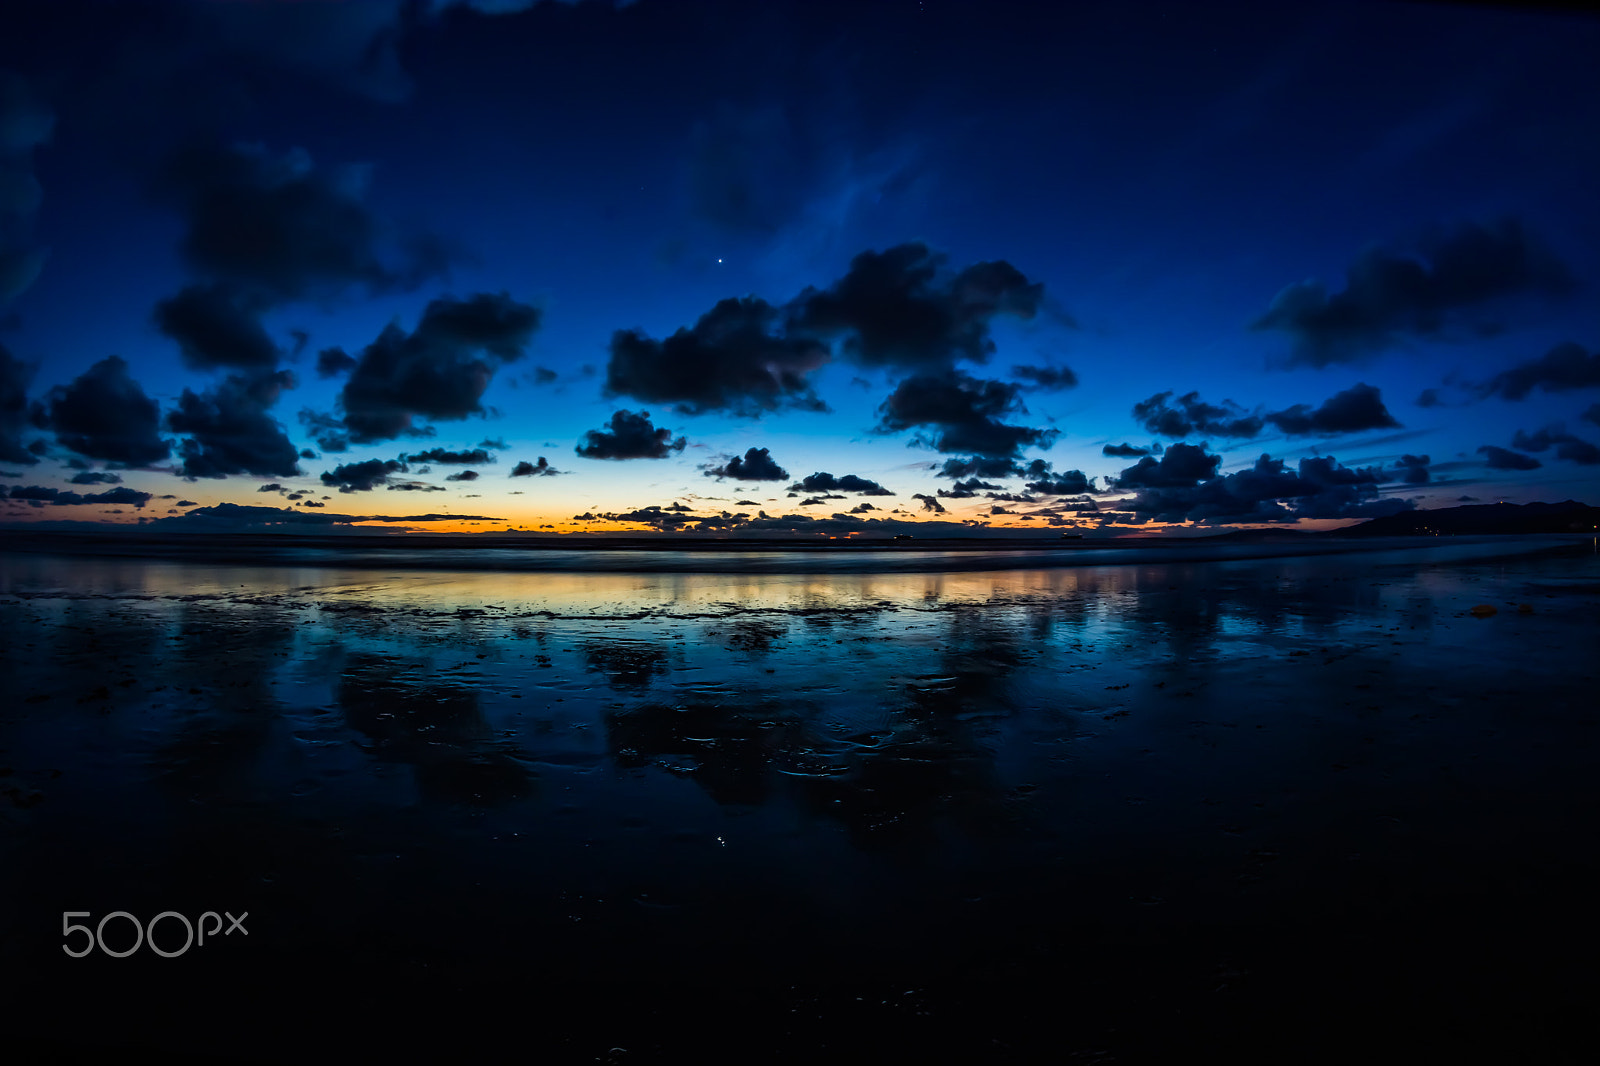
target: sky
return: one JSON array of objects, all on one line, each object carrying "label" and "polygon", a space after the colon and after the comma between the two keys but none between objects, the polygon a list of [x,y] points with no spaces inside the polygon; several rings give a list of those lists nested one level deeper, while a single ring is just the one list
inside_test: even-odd
[{"label": "sky", "polygon": [[108,524],[180,531],[652,532],[788,536],[984,534],[1189,535],[1252,527],[1327,528],[1413,508],[1600,497],[1600,81],[1600,19],[1561,11],[1440,3],[1012,3],[1007,0],[583,0],[22,0],[0,41],[0,524],[66,529]]}]

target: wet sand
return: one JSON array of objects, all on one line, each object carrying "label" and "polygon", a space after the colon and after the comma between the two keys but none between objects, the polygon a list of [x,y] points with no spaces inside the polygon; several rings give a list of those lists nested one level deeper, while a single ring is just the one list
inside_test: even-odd
[{"label": "wet sand", "polygon": [[[929,572],[529,572],[272,565],[0,554],[0,905],[8,1031],[27,1052],[135,1046],[264,1062],[475,1059],[498,1047],[544,1062],[817,1061],[842,1051],[968,1061],[1131,1061],[1231,1047],[1303,1062],[1336,1045],[1433,1056],[1500,1043],[1543,1061],[1592,1022],[1597,748],[1600,556],[1587,540],[1526,538],[1307,556]],[[247,930],[178,956],[66,957],[61,912],[248,913]],[[116,918],[104,930],[113,951],[133,945],[132,926]],[[171,919],[156,934],[166,948],[183,942]]]}]

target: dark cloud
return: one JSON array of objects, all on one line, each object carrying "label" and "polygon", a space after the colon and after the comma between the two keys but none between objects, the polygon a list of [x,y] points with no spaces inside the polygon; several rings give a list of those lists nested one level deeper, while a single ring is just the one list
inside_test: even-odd
[{"label": "dark cloud", "polygon": [[1396,465],[1397,470],[1404,471],[1402,479],[1406,484],[1413,485],[1428,484],[1431,479],[1429,467],[1431,457],[1404,454]]},{"label": "dark cloud", "polygon": [[1514,436],[1511,447],[1524,451],[1533,452],[1543,452],[1555,447],[1557,458],[1585,465],[1600,465],[1600,449],[1590,442],[1567,433],[1562,425],[1557,424],[1542,429],[1531,435],[1519,429]]},{"label": "dark cloud", "polygon": [[1354,386],[1331,397],[1315,410],[1304,404],[1297,404],[1283,411],[1266,414],[1265,419],[1286,436],[1328,435],[1384,428],[1401,428],[1384,405],[1378,388],[1360,382]]},{"label": "dark cloud", "polygon": [[906,243],[881,252],[867,251],[855,256],[845,276],[823,291],[808,287],[790,306],[790,329],[800,334],[843,338],[843,354],[867,367],[895,367],[924,372],[947,370],[959,359],[983,363],[996,348],[990,334],[990,322],[999,312],[1034,318],[1043,300],[1043,285],[1033,283],[1006,261],[980,262],[941,280],[944,258],[921,243]]},{"label": "dark cloud", "polygon": [[1600,426],[1600,403],[1596,403],[1587,408],[1579,417],[1583,420],[1591,423]]},{"label": "dark cloud", "polygon": [[961,499],[977,497],[978,490],[996,490],[1002,486],[987,483],[977,478],[970,479],[955,482],[950,489],[939,489],[936,494],[941,498]]},{"label": "dark cloud", "polygon": [[478,447],[482,449],[493,451],[501,451],[506,450],[508,446],[503,438],[487,438],[479,443]]},{"label": "dark cloud", "polygon": [[21,444],[21,435],[26,421],[27,405],[27,388],[37,368],[15,358],[4,346],[0,344],[0,461],[33,466],[39,459]]},{"label": "dark cloud", "polygon": [[875,506],[867,502],[862,502],[850,509],[850,514],[859,514],[877,510]]},{"label": "dark cloud", "polygon": [[355,284],[375,293],[410,288],[443,273],[446,262],[433,241],[399,246],[390,264],[380,252],[390,237],[384,225],[362,202],[363,171],[317,171],[304,151],[293,150],[278,158],[258,147],[192,144],[174,155],[160,183],[161,192],[181,206],[188,226],[180,248],[191,266],[204,275],[275,302],[339,295]]},{"label": "dark cloud", "polygon": [[408,463],[432,463],[466,465],[478,465],[496,462],[495,458],[482,448],[459,451],[454,451],[438,447],[425,451],[402,456],[401,461]]},{"label": "dark cloud", "polygon": [[1365,251],[1349,269],[1345,290],[1330,295],[1319,281],[1291,284],[1277,295],[1267,313],[1254,323],[1254,328],[1286,330],[1295,339],[1291,363],[1319,367],[1350,361],[1391,346],[1404,337],[1437,337],[1463,312],[1484,307],[1504,297],[1534,292],[1558,296],[1570,292],[1574,284],[1567,268],[1512,219],[1486,226],[1470,224],[1427,236],[1413,255],[1381,247]]},{"label": "dark cloud", "polygon": [[[298,419],[321,449],[326,452],[340,453],[348,450],[350,442],[343,421],[333,415],[314,411],[310,409],[302,409],[298,414]],[[308,450],[301,453],[303,458],[314,459],[318,456]]]},{"label": "dark cloud", "polygon": [[661,342],[633,330],[618,331],[612,337],[605,389],[607,396],[628,396],[646,403],[668,403],[681,413],[696,414],[717,410],[746,417],[787,408],[827,411],[806,378],[830,359],[827,347],[813,339],[774,334],[782,313],[759,298],[723,299],[690,329],[681,328]]},{"label": "dark cloud", "polygon": [[1132,445],[1127,443],[1120,444],[1105,444],[1102,449],[1102,455],[1109,457],[1136,458],[1152,454],[1151,448]]},{"label": "dark cloud", "polygon": [[1586,388],[1600,388],[1600,352],[1588,353],[1577,343],[1567,342],[1550,349],[1544,356],[1517,365],[1500,373],[1479,388],[1480,396],[1498,395],[1509,400],[1522,400],[1536,387],[1546,392],[1562,392]]},{"label": "dark cloud", "polygon": [[1206,453],[1201,446],[1178,443],[1166,449],[1160,459],[1146,456],[1133,466],[1126,468],[1114,479],[1115,487],[1123,489],[1150,488],[1187,488],[1215,477],[1222,456]]},{"label": "dark cloud", "polygon": [[144,467],[170,456],[171,443],[159,437],[160,413],[159,407],[128,374],[125,360],[112,355],[94,365],[67,386],[55,386],[43,400],[32,405],[29,418],[37,428],[53,430],[59,443],[80,455],[128,467]]},{"label": "dark cloud", "polygon": [[100,505],[129,504],[141,510],[154,494],[120,486],[97,494],[81,494],[52,487],[36,486],[12,486],[7,495],[9,499],[27,501],[37,506],[52,505]]},{"label": "dark cloud", "polygon": [[1039,367],[1028,365],[1020,365],[1011,367],[1012,376],[1024,379],[1029,382],[1031,387],[1048,391],[1061,390],[1076,387],[1079,383],[1076,375],[1071,369],[1064,367]]},{"label": "dark cloud", "polygon": [[259,321],[265,302],[227,284],[198,284],[184,287],[177,295],[157,303],[154,314],[157,326],[163,333],[178,343],[183,360],[191,368],[204,370],[222,367],[251,371],[271,370],[282,354]]},{"label": "dark cloud", "polygon": [[[1292,522],[1302,518],[1315,519],[1374,517],[1414,508],[1412,501],[1379,498],[1378,484],[1384,477],[1377,468],[1346,468],[1329,456],[1301,459],[1297,473],[1288,470],[1283,460],[1263,454],[1250,469],[1185,484],[1173,479],[1171,484],[1141,488],[1133,499],[1107,504],[1107,508],[1157,522],[1254,523]],[[1168,454],[1190,446],[1177,444]]]},{"label": "dark cloud", "polygon": [[911,497],[922,502],[922,510],[940,513],[945,513],[946,509],[939,501],[936,497],[924,494],[915,494]]},{"label": "dark cloud", "polygon": [[390,440],[413,431],[412,418],[419,415],[436,420],[459,420],[484,412],[480,400],[494,374],[496,360],[502,363],[519,359],[541,321],[538,309],[515,301],[507,294],[479,294],[464,300],[444,296],[429,302],[415,330],[407,335],[397,324],[388,325],[376,340],[365,347],[339,398],[350,440],[359,444]]},{"label": "dark cloud", "polygon": [[1026,487],[1029,491],[1043,495],[1061,496],[1082,494],[1088,492],[1095,491],[1092,478],[1087,478],[1080,469],[1054,473],[1037,481],[1027,482]]},{"label": "dark cloud", "polygon": [[816,472],[790,486],[791,490],[803,492],[852,492],[870,496],[887,496],[895,494],[876,482],[853,475],[845,475],[838,477],[826,472]]},{"label": "dark cloud", "polygon": [[511,472],[510,477],[543,476],[552,476],[564,473],[551,467],[546,458],[540,455],[536,464],[525,461],[518,462]]},{"label": "dark cloud", "polygon": [[320,479],[324,485],[339,487],[341,492],[370,491],[380,482],[386,482],[391,474],[408,471],[405,463],[394,460],[383,460],[374,459],[356,463],[339,465],[331,472],[323,472]]},{"label": "dark cloud", "polygon": [[1260,417],[1245,414],[1243,408],[1230,400],[1224,400],[1221,406],[1200,401],[1199,392],[1191,392],[1177,399],[1176,406],[1167,402],[1174,392],[1168,390],[1134,405],[1132,415],[1150,433],[1171,438],[1183,438],[1194,432],[1218,437],[1243,438],[1258,436],[1264,424]]},{"label": "dark cloud", "polygon": [[1476,451],[1486,455],[1486,465],[1491,469],[1525,471],[1539,468],[1543,465],[1539,460],[1508,449],[1492,445],[1482,445]]},{"label": "dark cloud", "polygon": [[917,374],[903,380],[879,408],[880,420],[875,432],[894,433],[925,426],[935,431],[930,435],[919,435],[915,440],[945,453],[965,453],[992,458],[1015,458],[1022,447],[1047,446],[1059,432],[1001,423],[999,416],[1014,412],[1025,412],[1018,398],[1019,386],[1001,381],[976,379],[959,371],[948,371],[936,374]]},{"label": "dark cloud", "polygon": [[[397,516],[385,515],[354,515],[335,513],[310,513],[292,508],[277,508],[266,506],[223,503],[215,505],[196,508],[179,517],[159,519],[150,523],[151,527],[182,530],[207,531],[247,530],[255,528],[312,527],[323,529],[360,522],[379,522],[391,524],[469,521],[502,522],[503,518],[496,516],[429,514]],[[304,500],[299,506],[319,508],[326,506],[318,501]]]},{"label": "dark cloud", "polygon": [[790,475],[771,459],[768,448],[748,448],[744,457],[734,456],[723,465],[704,469],[707,476],[734,478],[739,480],[770,481],[782,480]]},{"label": "dark cloud", "polygon": [[316,370],[319,377],[325,379],[333,378],[353,370],[358,364],[357,359],[338,347],[330,347],[319,352],[317,361]]},{"label": "dark cloud", "polygon": [[[414,481],[405,481],[395,482],[391,481],[386,486],[387,491],[410,491],[443,492],[448,490],[442,486],[432,485],[424,482]],[[290,500],[298,497],[290,495]]]},{"label": "dark cloud", "polygon": [[83,471],[74,475],[70,480],[71,484],[87,485],[102,484],[120,484],[122,480],[119,475],[111,473]]},{"label": "dark cloud", "polygon": [[307,460],[314,460],[319,458],[318,454],[311,449],[307,448],[300,451],[300,458]]},{"label": "dark cloud", "polygon": [[267,492],[281,492],[285,490],[284,486],[275,482],[260,485],[257,491],[262,493]]},{"label": "dark cloud", "polygon": [[298,454],[282,425],[266,412],[285,388],[294,386],[294,376],[287,370],[250,377],[230,374],[223,382],[199,395],[185,387],[175,408],[167,414],[167,428],[173,432],[189,435],[180,445],[181,471],[185,477],[220,478],[236,474],[267,476],[298,476]]},{"label": "dark cloud", "polygon": [[620,460],[646,458],[666,458],[674,451],[681,452],[686,446],[686,438],[680,436],[674,440],[668,429],[654,427],[648,411],[633,412],[618,409],[613,415],[608,430],[588,430],[575,449],[577,455],[586,458]]},{"label": "dark cloud", "polygon": [[1442,401],[1439,394],[1439,390],[1435,388],[1427,388],[1422,391],[1414,402],[1416,406],[1424,408],[1431,408],[1442,406]]},{"label": "dark cloud", "polygon": [[944,478],[991,478],[1002,479],[1022,475],[1025,470],[1012,458],[994,458],[978,456],[964,459],[948,459],[936,470],[936,476]]}]

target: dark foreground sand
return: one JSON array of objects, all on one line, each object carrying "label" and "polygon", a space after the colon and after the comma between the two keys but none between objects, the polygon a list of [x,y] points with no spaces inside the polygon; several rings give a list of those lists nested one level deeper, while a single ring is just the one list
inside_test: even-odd
[{"label": "dark foreground sand", "polygon": [[[119,1049],[159,1048],[165,1061],[321,1062],[522,1060],[531,1062],[1184,1061],[1230,1053],[1264,1061],[1483,1061],[1590,1062],[1595,1032],[1595,930],[1600,561],[1591,544],[1547,541],[1505,558],[1448,561],[1449,552],[933,574],[459,574],[0,556],[0,1001],[10,1061],[110,1061]],[[146,921],[163,911],[249,913],[245,928],[174,957],[63,953],[63,911],[121,912]],[[132,925],[118,917],[103,928],[111,951],[133,946]],[[166,918],[155,934],[165,951],[183,945],[182,923]]]}]

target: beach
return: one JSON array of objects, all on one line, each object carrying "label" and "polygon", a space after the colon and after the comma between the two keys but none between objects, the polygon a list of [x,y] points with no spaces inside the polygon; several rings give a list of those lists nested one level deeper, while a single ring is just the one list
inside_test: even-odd
[{"label": "beach", "polygon": [[[1140,1054],[1269,1043],[1290,1062],[1379,1030],[1423,1050],[1505,1039],[1539,1049],[1591,1015],[1595,794],[1600,558],[1591,537],[1388,539],[1325,553],[1285,546],[984,556],[925,550],[870,562],[779,552],[748,567],[660,554],[535,566],[321,552],[313,561],[0,553],[0,644],[8,696],[0,713],[0,886],[10,1028],[23,1045],[153,1046],[261,1062],[320,1062],[414,1051],[475,1057],[508,1041],[544,1062],[813,1061],[842,1049],[940,1049],[972,1061],[1027,1061],[1046,1040],[1063,1061],[1135,1061]],[[134,942],[134,920],[247,912],[246,928],[168,958]],[[63,912],[116,913],[81,959],[63,951]],[[170,918],[152,934],[166,951],[183,944],[183,925]]]}]

